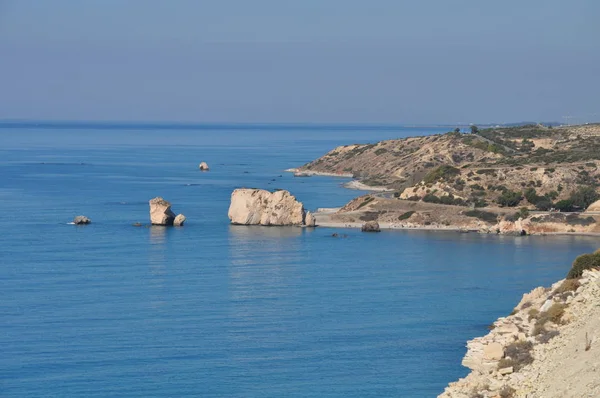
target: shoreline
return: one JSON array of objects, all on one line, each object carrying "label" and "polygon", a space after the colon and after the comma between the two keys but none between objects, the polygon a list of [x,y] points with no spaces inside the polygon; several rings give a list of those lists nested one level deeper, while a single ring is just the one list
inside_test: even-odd
[{"label": "shoreline", "polygon": [[[489,235],[497,235],[510,236],[510,234],[505,234],[493,232],[489,232],[479,229],[470,229],[453,226],[434,226],[416,225],[385,222],[379,222],[380,230],[427,231],[454,232],[463,233],[475,233]],[[353,222],[333,221],[328,218],[341,208],[319,208],[319,210],[326,210],[312,213],[316,223],[316,227],[339,229],[361,229],[365,222]],[[594,237],[600,237],[600,232],[547,232],[543,233],[535,233],[524,235],[527,236],[571,236]]]},{"label": "shoreline", "polygon": [[290,168],[283,171],[285,172],[302,174],[300,175],[303,176],[307,177],[314,176],[326,176],[333,177],[350,178],[354,178],[354,175],[351,173],[331,173],[327,172],[307,171],[302,171],[298,168]]},{"label": "shoreline", "polygon": [[387,188],[383,186],[370,186],[365,184],[354,178],[354,175],[351,173],[337,173],[323,172],[304,170],[301,171],[299,168],[292,168],[284,170],[284,172],[294,173],[298,177],[303,177],[322,176],[342,178],[351,178],[354,180],[342,184],[343,187],[347,189],[358,190],[370,192],[392,192],[395,190]]},{"label": "shoreline", "polygon": [[349,189],[366,191],[377,192],[392,192],[395,190],[380,186],[370,186],[363,183],[358,180],[354,180],[343,184],[343,187]]}]

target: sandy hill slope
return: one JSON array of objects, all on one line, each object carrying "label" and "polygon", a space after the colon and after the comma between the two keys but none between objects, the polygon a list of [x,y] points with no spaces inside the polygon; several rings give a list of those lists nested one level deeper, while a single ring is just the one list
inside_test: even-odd
[{"label": "sandy hill slope", "polygon": [[435,201],[442,197],[450,197],[457,200],[454,204],[461,205],[475,204],[481,206],[494,203],[500,206],[536,205],[539,201],[542,209],[562,200],[568,199],[571,193],[582,186],[596,188],[600,183],[600,125],[573,126],[550,128],[538,125],[481,130],[476,134],[464,134],[453,132],[447,134],[383,141],[373,144],[355,144],[338,147],[318,159],[300,167],[298,171],[343,174],[351,174],[369,186],[382,186],[396,190],[398,196],[404,199]]}]

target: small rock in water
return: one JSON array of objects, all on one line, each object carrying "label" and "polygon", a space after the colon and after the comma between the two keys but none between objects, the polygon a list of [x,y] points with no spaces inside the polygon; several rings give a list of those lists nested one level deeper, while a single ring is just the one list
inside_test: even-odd
[{"label": "small rock in water", "polygon": [[182,214],[180,214],[176,216],[173,223],[174,226],[183,226],[186,220],[186,217]]},{"label": "small rock in water", "polygon": [[91,221],[88,217],[81,215],[80,216],[76,216],[73,221],[74,224],[77,225],[83,225],[90,224],[91,222]]},{"label": "small rock in water", "polygon": [[205,162],[201,162],[199,165],[199,170],[204,171],[209,171],[209,167],[207,163]]},{"label": "small rock in water", "polygon": [[138,222],[134,223],[133,222],[132,226],[137,227],[141,227],[142,225],[142,223]]},{"label": "small rock in water", "polygon": [[363,225],[361,229],[362,232],[380,232],[380,227],[377,221],[369,221],[364,224]]}]

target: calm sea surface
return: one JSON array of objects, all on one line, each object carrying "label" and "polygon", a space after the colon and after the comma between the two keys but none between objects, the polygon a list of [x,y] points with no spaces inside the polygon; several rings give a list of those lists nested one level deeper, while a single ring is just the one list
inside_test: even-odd
[{"label": "calm sea surface", "polygon": [[[451,233],[391,231],[371,235],[348,229],[348,239],[332,239],[332,229],[241,227],[228,225],[227,212],[231,191],[238,186],[288,189],[309,208],[340,206],[361,193],[341,188],[342,178],[295,178],[282,170],[308,162],[338,145],[438,132],[434,129],[290,129],[118,129],[0,128],[0,397],[53,397],[110,396],[163,397],[197,396],[218,397],[434,397],[446,384],[468,373],[460,365],[466,340],[485,333],[492,320],[509,312],[526,290],[561,279],[576,255],[597,248],[597,239],[574,237],[509,237]],[[132,222],[148,223],[148,199],[161,195],[189,219],[184,228],[132,227]],[[83,228],[68,224],[75,215],[86,214],[94,223]],[[196,171],[199,161],[207,161],[212,169],[207,174]]]}]

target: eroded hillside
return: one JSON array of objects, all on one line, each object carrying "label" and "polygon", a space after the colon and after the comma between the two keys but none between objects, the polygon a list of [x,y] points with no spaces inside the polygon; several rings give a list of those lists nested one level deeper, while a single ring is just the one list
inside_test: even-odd
[{"label": "eroded hillside", "polygon": [[[537,125],[479,130],[474,135],[455,132],[439,135],[382,141],[375,144],[347,145],[336,148],[322,157],[301,167],[300,171],[331,173],[351,173],[369,186],[382,186],[394,189],[398,198],[436,203],[483,207],[491,205],[506,207],[524,206],[546,210],[557,206],[563,210],[577,210],[596,199],[593,194],[600,182],[600,124],[592,125],[557,127],[553,128]],[[582,195],[592,194],[580,201],[573,200],[573,191],[589,189],[587,193],[582,191]]]}]

